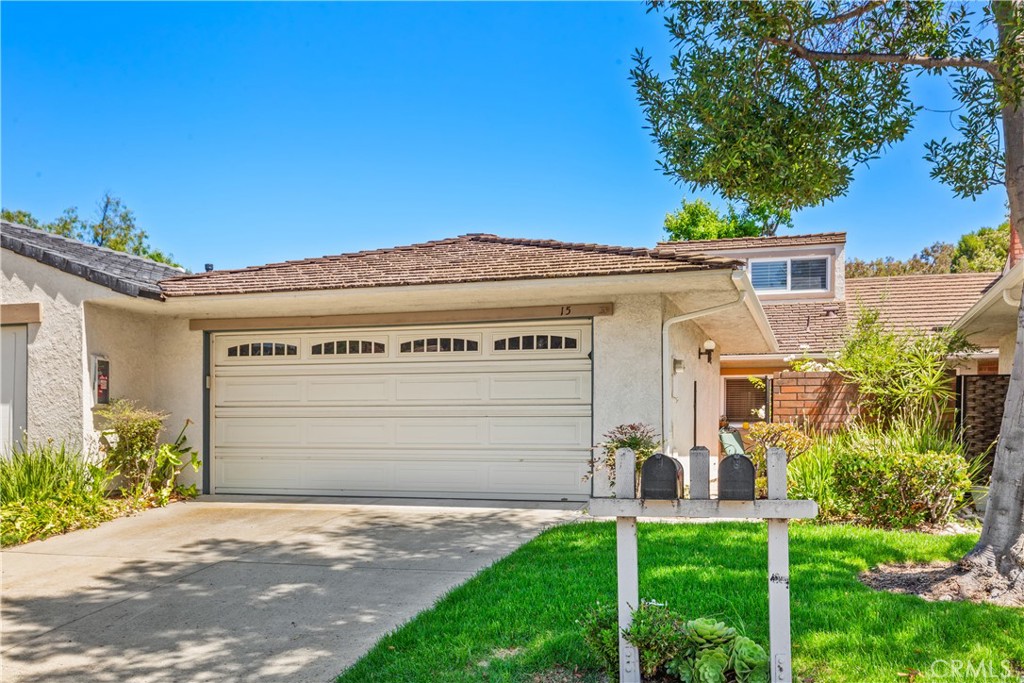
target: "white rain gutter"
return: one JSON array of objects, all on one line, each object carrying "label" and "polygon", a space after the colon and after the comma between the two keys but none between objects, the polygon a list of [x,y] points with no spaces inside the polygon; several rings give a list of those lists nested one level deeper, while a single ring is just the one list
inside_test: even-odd
[{"label": "white rain gutter", "polygon": [[[667,449],[674,441],[674,429],[669,429],[672,425],[671,414],[672,383],[674,372],[674,365],[669,336],[670,329],[673,325],[720,312],[744,304],[749,293],[744,289],[739,292],[738,298],[730,302],[672,317],[664,321],[662,329],[663,375],[663,398],[662,433]],[[744,271],[737,270],[732,273],[732,281],[739,286],[745,275]]]},{"label": "white rain gutter", "polygon": [[1021,303],[1021,299],[1013,299],[1010,294],[1009,290],[1003,290],[1002,295],[1004,302],[1014,307],[1019,307]]}]

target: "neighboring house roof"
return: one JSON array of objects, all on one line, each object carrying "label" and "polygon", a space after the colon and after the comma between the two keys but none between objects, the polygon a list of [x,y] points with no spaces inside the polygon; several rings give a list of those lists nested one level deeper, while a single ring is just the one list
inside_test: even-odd
[{"label": "neighboring house roof", "polygon": [[999,277],[999,273],[965,273],[953,274],[917,275],[846,279],[846,301],[777,303],[765,302],[763,306],[782,351],[786,353],[799,352],[805,344],[808,352],[817,353],[836,348],[844,330],[855,321],[860,305],[879,310],[882,321],[897,330],[915,329],[927,331],[950,326],[971,307]]},{"label": "neighboring house roof", "polygon": [[161,291],[158,283],[162,280],[182,274],[183,270],[141,257],[93,245],[7,221],[0,221],[0,247],[118,292],[133,297],[161,298]]},{"label": "neighboring house roof", "polygon": [[167,297],[321,290],[596,276],[662,273],[736,267],[741,264],[731,259],[684,255],[665,250],[501,237],[490,234],[470,234],[458,237],[405,246],[257,266],[235,270],[222,270],[177,277],[163,281],[160,286]]},{"label": "neighboring house roof", "polygon": [[759,237],[747,237],[705,240],[697,240],[662,242],[658,244],[656,251],[669,252],[679,255],[691,255],[719,251],[768,249],[782,247],[802,247],[846,243],[846,232],[827,232],[802,235],[790,235]]}]

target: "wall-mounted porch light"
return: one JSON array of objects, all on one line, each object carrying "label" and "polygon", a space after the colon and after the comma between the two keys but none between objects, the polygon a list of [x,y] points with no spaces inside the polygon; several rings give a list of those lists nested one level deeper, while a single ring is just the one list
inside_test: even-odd
[{"label": "wall-mounted porch light", "polygon": [[709,364],[712,362],[713,354],[716,347],[715,341],[708,339],[703,344],[703,348],[698,348],[698,357],[706,356]]}]

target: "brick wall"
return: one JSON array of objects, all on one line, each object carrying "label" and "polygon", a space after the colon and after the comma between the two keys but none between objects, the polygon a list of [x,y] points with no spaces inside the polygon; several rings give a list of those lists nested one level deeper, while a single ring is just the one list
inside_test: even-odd
[{"label": "brick wall", "polygon": [[790,423],[812,431],[833,431],[846,425],[856,410],[858,394],[856,388],[843,383],[838,374],[829,372],[805,372],[783,371],[774,374],[772,384],[772,421],[778,423]]}]

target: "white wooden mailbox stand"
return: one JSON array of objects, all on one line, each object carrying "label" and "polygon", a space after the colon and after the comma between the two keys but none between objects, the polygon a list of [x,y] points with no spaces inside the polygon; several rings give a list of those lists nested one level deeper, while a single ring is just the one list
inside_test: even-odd
[{"label": "white wooden mailbox stand", "polygon": [[596,517],[616,517],[620,675],[620,683],[641,683],[638,650],[622,638],[622,630],[628,628],[632,620],[632,612],[639,604],[637,537],[637,517],[684,518],[767,519],[770,653],[772,683],[792,683],[789,574],[788,519],[815,518],[819,508],[813,500],[788,500],[786,490],[786,452],[779,448],[767,449],[768,500],[737,501],[710,499],[708,448],[696,447],[690,451],[690,498],[675,500],[645,500],[636,498],[635,453],[629,449],[617,450],[615,498],[590,498],[589,513]]}]

